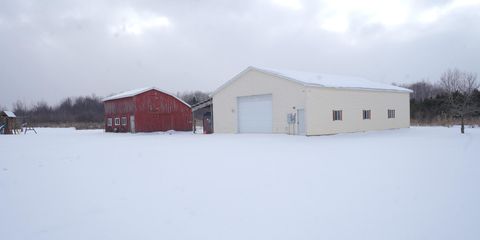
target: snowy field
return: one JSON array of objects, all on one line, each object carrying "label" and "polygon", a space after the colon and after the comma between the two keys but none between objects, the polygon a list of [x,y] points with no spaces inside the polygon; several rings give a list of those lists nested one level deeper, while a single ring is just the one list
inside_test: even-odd
[{"label": "snowy field", "polygon": [[458,128],[426,127],[409,129],[315,137],[279,135],[194,135],[189,133],[117,134],[98,131],[76,131],[72,129],[38,129],[39,135],[0,136],[0,240],[35,240],[176,239],[260,240],[275,239],[299,240],[304,239],[397,239],[401,240],[422,239],[480,239],[480,128],[467,129],[467,134],[461,135]]}]

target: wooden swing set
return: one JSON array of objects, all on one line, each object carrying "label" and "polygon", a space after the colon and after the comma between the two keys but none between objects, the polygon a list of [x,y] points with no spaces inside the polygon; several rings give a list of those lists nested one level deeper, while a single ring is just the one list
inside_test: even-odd
[{"label": "wooden swing set", "polygon": [[[13,112],[9,111],[4,111],[0,112],[0,134],[20,134],[20,132],[24,132],[25,135],[28,131],[32,131],[36,134],[37,134],[36,130],[30,125],[29,126],[28,122],[25,117],[17,117]],[[22,123],[21,125],[17,124],[17,119],[22,119]]]}]

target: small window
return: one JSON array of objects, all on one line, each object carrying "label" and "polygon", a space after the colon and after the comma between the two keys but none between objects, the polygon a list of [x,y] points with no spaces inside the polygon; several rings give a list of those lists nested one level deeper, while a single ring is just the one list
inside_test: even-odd
[{"label": "small window", "polygon": [[342,110],[333,110],[333,121],[341,121],[342,119]]},{"label": "small window", "polygon": [[364,120],[371,119],[371,110],[363,110],[363,118]]},{"label": "small window", "polygon": [[121,122],[122,126],[126,126],[127,124],[127,118],[126,117],[122,117],[121,120]]},{"label": "small window", "polygon": [[391,109],[388,109],[388,118],[395,118],[395,110]]},{"label": "small window", "polygon": [[113,123],[112,120],[112,118],[107,118],[107,126],[111,127]]},{"label": "small window", "polygon": [[115,118],[115,126],[119,126],[120,124],[120,118]]}]

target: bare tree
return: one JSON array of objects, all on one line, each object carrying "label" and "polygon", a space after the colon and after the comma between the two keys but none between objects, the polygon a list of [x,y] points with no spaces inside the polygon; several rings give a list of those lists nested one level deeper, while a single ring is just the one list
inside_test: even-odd
[{"label": "bare tree", "polygon": [[177,96],[183,100],[184,101],[191,105],[193,105],[195,104],[206,100],[209,99],[209,94],[205,92],[199,91],[188,91],[181,93],[177,93]]},{"label": "bare tree", "polygon": [[461,121],[461,131],[462,135],[465,131],[464,122],[465,117],[479,110],[479,106],[476,106],[473,102],[473,96],[474,92],[480,88],[480,82],[477,81],[477,75],[473,73],[466,72],[462,72],[457,69],[449,70],[443,73],[440,80],[440,84],[445,92],[448,100],[449,110],[451,114],[455,117],[460,117]]},{"label": "bare tree", "polygon": [[27,112],[28,111],[27,106],[25,103],[20,100],[17,100],[14,104],[13,102],[12,108],[15,113],[18,116],[22,116],[23,118]]},{"label": "bare tree", "polygon": [[411,99],[413,99],[417,101],[423,101],[426,99],[432,98],[439,94],[441,92],[439,86],[431,84],[431,83],[424,79],[423,79],[419,82],[414,83],[407,85],[403,85],[403,87],[413,90],[413,92],[411,95]]},{"label": "bare tree", "polygon": [[16,115],[24,120],[28,119],[29,122],[34,124],[55,123],[99,123],[103,122],[104,111],[104,107],[103,103],[99,97],[93,95],[89,96],[72,98],[67,98],[60,103],[59,105],[53,106],[44,101],[38,101],[35,105],[28,107],[20,100],[13,104],[12,108]]}]

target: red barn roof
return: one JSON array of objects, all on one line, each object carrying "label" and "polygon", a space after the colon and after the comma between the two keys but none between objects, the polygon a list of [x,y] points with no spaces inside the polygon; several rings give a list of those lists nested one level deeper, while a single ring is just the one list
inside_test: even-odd
[{"label": "red barn roof", "polygon": [[132,97],[151,90],[155,90],[166,94],[171,96],[175,98],[181,102],[189,107],[190,107],[190,105],[181,99],[174,95],[165,91],[159,89],[155,87],[148,87],[144,88],[141,88],[123,92],[112,96],[107,97],[101,100],[104,102],[123,98]]}]

